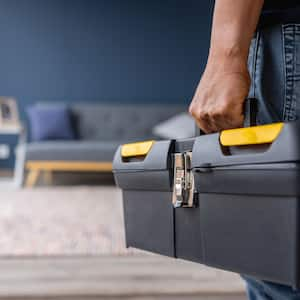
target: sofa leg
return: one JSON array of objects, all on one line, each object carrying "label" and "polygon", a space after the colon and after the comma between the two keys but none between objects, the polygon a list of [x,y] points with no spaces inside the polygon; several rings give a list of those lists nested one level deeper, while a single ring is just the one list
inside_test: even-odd
[{"label": "sofa leg", "polygon": [[27,176],[26,183],[26,187],[34,187],[37,182],[38,178],[40,174],[40,170],[35,169],[33,170],[29,170],[29,172]]},{"label": "sofa leg", "polygon": [[45,184],[48,185],[52,185],[53,181],[53,175],[52,171],[45,170],[43,173],[43,179]]}]

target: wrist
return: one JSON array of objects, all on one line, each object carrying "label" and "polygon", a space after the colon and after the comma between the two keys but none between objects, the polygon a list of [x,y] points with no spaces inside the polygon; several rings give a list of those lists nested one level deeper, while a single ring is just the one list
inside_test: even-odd
[{"label": "wrist", "polygon": [[227,73],[232,72],[248,72],[248,51],[244,51],[237,47],[224,48],[218,47],[217,49],[211,48],[209,54],[207,66],[208,69],[212,68],[213,69],[223,73],[223,72]]}]

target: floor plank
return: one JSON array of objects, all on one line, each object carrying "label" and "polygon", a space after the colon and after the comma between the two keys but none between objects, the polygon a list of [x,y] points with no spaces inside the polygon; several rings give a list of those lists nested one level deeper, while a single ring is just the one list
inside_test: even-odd
[{"label": "floor plank", "polygon": [[57,299],[61,300],[74,299],[141,299],[145,300],[156,299],[198,299],[215,300],[219,299],[244,300],[244,284],[237,275],[208,268],[196,264],[178,261],[153,255],[132,255],[126,256],[72,257],[26,258],[0,259],[0,299]]}]

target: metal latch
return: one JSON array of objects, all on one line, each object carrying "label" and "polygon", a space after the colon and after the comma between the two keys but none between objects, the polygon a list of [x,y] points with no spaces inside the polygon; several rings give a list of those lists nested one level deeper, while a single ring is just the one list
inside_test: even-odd
[{"label": "metal latch", "polygon": [[173,195],[172,200],[174,208],[187,207],[195,207],[195,203],[194,198],[195,195],[194,190],[194,176],[191,169],[191,164],[192,152],[185,152],[183,153],[178,153],[174,154],[174,174]]}]

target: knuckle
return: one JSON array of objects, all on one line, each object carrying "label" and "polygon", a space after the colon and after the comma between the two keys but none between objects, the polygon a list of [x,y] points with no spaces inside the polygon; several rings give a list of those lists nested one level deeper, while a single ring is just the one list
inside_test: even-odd
[{"label": "knuckle", "polygon": [[227,120],[232,118],[232,111],[231,111],[226,107],[221,107],[220,110],[220,114],[222,118],[223,119]]},{"label": "knuckle", "polygon": [[199,115],[200,119],[205,120],[209,119],[210,116],[209,111],[204,108],[203,108],[199,111]]},{"label": "knuckle", "polygon": [[220,116],[221,118],[221,114],[217,109],[213,108],[209,110],[208,114],[210,119],[212,120],[219,119]]},{"label": "knuckle", "polygon": [[212,112],[212,117],[215,119],[221,119],[223,116],[223,111],[222,111],[219,109],[215,110]]},{"label": "knuckle", "polygon": [[226,115],[228,112],[228,107],[224,105],[221,105],[216,109],[216,113],[221,116],[226,116]]}]

